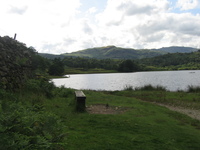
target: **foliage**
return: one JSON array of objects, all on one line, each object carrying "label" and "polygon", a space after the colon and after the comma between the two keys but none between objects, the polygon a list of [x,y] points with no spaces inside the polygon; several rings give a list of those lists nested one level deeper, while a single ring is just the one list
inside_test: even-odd
[{"label": "foliage", "polygon": [[196,51],[198,52],[186,53],[180,53],[168,54],[160,56],[159,56],[152,58],[142,59],[137,61],[140,65],[149,66],[154,66],[156,68],[163,68],[165,70],[195,70],[200,69],[200,51]]},{"label": "foliage", "polygon": [[49,67],[49,74],[52,75],[63,75],[64,71],[64,65],[61,59],[60,58],[56,58],[53,60],[53,64]]},{"label": "foliage", "polygon": [[[0,137],[1,135],[0,142],[0,149],[57,149],[61,148],[63,144],[62,142],[66,135],[63,130],[65,126],[64,125],[60,117],[51,111],[47,111],[44,106],[43,102],[51,100],[48,98],[53,96],[53,91],[56,89],[54,85],[44,80],[37,80],[33,79],[28,81],[22,89],[16,93],[8,92],[2,89],[0,91]],[[36,98],[44,99],[41,101],[36,101],[35,97]]]},{"label": "foliage", "polygon": [[56,143],[59,142],[63,136],[61,132],[63,127],[63,126],[59,117],[51,113],[41,110],[41,108],[36,105],[32,107],[25,107],[20,103],[9,101],[3,101],[1,105],[2,105],[2,111],[0,115],[0,132],[1,136],[0,141],[0,149],[52,149],[58,145],[60,145]]},{"label": "foliage", "polygon": [[27,81],[24,87],[24,90],[27,91],[32,91],[34,93],[41,94],[45,94],[45,97],[46,95],[49,99],[50,98],[54,95],[52,93],[55,87],[55,85],[47,80],[45,79],[37,79],[39,80],[33,79],[31,79]]},{"label": "foliage", "polygon": [[119,65],[118,70],[120,72],[129,72],[138,71],[138,68],[137,64],[135,64],[133,60],[126,60],[122,61]]},{"label": "foliage", "polygon": [[65,57],[63,61],[64,63],[67,67],[78,68],[84,68],[85,70],[93,68],[99,68],[109,70],[115,70],[117,69],[117,65],[119,62],[118,60],[106,59],[96,59],[76,57]]},{"label": "foliage", "polygon": [[155,91],[153,90],[158,91],[167,91],[166,88],[158,85],[156,86],[148,85],[146,85],[142,87],[138,87],[133,90],[138,90],[151,91]]},{"label": "foliage", "polygon": [[33,63],[32,64],[33,71],[34,69],[36,73],[45,73],[49,67],[51,63],[51,61],[38,55],[39,54],[36,54],[31,57]]},{"label": "foliage", "polygon": [[190,92],[195,93],[199,93],[200,91],[200,86],[188,86],[187,92],[189,92],[192,93]]}]

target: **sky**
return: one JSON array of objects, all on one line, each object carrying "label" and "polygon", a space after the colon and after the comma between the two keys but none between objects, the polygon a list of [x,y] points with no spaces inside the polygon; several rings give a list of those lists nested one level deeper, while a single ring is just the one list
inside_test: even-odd
[{"label": "sky", "polygon": [[0,0],[0,37],[7,36],[14,37],[15,32],[17,35],[16,39],[21,42],[26,44],[28,47],[32,46],[40,53],[60,54],[64,53],[68,53],[89,48],[106,46],[110,45],[114,45],[118,47],[140,49],[145,49],[158,48],[172,46],[180,46],[200,48],[200,0]]}]

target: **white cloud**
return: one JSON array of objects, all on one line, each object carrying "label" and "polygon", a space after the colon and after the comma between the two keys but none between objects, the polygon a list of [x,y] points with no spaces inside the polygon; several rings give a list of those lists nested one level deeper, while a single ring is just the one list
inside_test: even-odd
[{"label": "white cloud", "polygon": [[[81,4],[79,0],[68,1],[64,0],[37,0],[5,0],[0,6],[0,16],[1,20],[0,29],[0,36],[5,35],[5,30],[10,37],[17,33],[17,38],[18,40],[36,48],[39,52],[56,53],[62,53],[75,51],[87,48],[111,45],[133,48],[156,48],[175,45],[180,46],[185,46],[200,47],[200,14],[184,13],[174,13],[170,12],[170,0],[108,0],[106,6],[100,8],[106,8],[103,10],[98,8],[97,6],[91,7],[83,12],[80,11]],[[181,8],[185,8],[182,2]]]},{"label": "white cloud", "polygon": [[200,16],[189,13],[178,14],[170,12],[169,2],[165,0],[151,0],[147,1],[141,0],[133,0],[135,1],[127,0],[123,0],[116,2],[114,0],[110,0],[104,12],[98,15],[97,18],[100,24],[106,28],[107,34],[112,33],[114,37],[116,37],[115,43],[110,45],[123,45],[123,47],[130,46],[134,48],[156,48],[165,46],[178,45],[183,45],[198,47],[199,45],[197,42],[200,38],[199,32],[200,28]]},{"label": "white cloud", "polygon": [[198,6],[199,2],[198,0],[178,0],[177,5],[176,3],[177,7],[178,7],[182,10],[188,10],[196,8]]},{"label": "white cloud", "polygon": [[96,13],[97,12],[97,8],[95,7],[91,7],[87,12],[90,14]]}]

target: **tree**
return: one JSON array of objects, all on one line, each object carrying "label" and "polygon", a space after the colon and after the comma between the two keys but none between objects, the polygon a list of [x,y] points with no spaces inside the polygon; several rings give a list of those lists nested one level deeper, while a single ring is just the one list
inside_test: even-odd
[{"label": "tree", "polygon": [[64,71],[64,65],[61,59],[60,58],[56,58],[53,60],[53,64],[49,67],[49,74],[52,75],[59,75],[57,76],[62,75],[63,75]]},{"label": "tree", "polygon": [[137,71],[138,70],[138,66],[135,64],[133,60],[128,60],[130,59],[126,60],[119,64],[118,71],[121,72],[130,72]]}]

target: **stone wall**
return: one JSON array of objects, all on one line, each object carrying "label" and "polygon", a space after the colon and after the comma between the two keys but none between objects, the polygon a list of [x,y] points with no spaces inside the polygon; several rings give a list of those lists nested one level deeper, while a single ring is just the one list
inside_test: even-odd
[{"label": "stone wall", "polygon": [[1,88],[7,89],[10,90],[16,89],[21,87],[26,79],[31,77],[32,73],[31,68],[31,53],[29,49],[25,46],[25,44],[19,42],[7,36],[5,37],[0,37],[0,84]]}]

